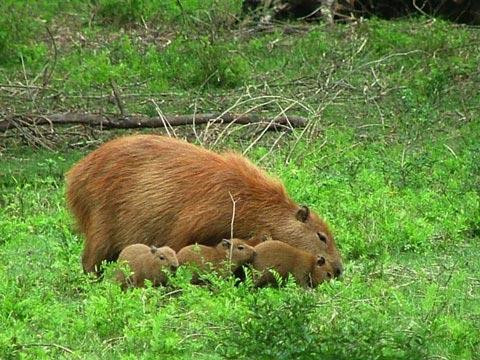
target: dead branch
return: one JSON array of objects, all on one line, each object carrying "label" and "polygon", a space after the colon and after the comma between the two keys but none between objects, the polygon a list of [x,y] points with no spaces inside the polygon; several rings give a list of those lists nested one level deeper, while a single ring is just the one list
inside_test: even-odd
[{"label": "dead branch", "polygon": [[256,115],[249,114],[237,115],[229,113],[217,114],[175,115],[164,115],[161,117],[150,117],[142,115],[131,115],[125,118],[117,115],[85,113],[68,112],[46,115],[13,115],[4,117],[0,122],[0,132],[4,132],[11,128],[15,128],[26,126],[51,125],[49,126],[62,125],[81,124],[104,129],[126,129],[149,128],[160,128],[165,127],[165,120],[171,126],[192,125],[195,121],[195,125],[214,123],[221,124],[232,123],[239,124],[262,123],[266,123],[269,130],[285,129],[285,126],[298,127],[306,127],[307,121],[304,117],[298,116],[288,116],[283,115],[276,118],[273,121]]}]

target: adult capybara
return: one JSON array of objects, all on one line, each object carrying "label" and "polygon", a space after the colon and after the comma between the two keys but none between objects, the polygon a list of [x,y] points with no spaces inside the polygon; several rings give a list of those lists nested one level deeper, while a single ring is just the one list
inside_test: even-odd
[{"label": "adult capybara", "polygon": [[317,256],[289,245],[283,242],[273,240],[269,240],[259,244],[255,248],[256,254],[253,260],[252,265],[254,269],[261,273],[255,281],[256,286],[262,286],[269,283],[276,284],[276,279],[270,270],[275,270],[284,279],[288,278],[288,274],[292,274],[298,284],[304,287],[314,287],[333,276],[333,269],[330,263],[322,256]]},{"label": "adult capybara", "polygon": [[[241,266],[252,261],[255,255],[255,251],[253,247],[248,245],[246,241],[234,238],[230,240],[224,239],[218,245],[214,247],[196,244],[187,246],[181,249],[177,255],[179,265],[189,264],[193,264],[200,270],[204,271],[210,269],[220,272],[220,274],[225,275],[225,272],[232,273]],[[195,273],[192,280],[194,283],[198,281],[198,274]],[[229,261],[230,263],[230,268],[226,268]]]},{"label": "adult capybara", "polygon": [[157,286],[161,284],[165,284],[167,280],[167,276],[164,270],[169,269],[173,271],[179,266],[178,260],[175,251],[166,246],[158,248],[154,246],[149,246],[142,244],[134,244],[128,246],[121,251],[118,260],[119,263],[127,263],[129,270],[133,273],[127,277],[122,270],[118,270],[116,274],[117,281],[121,283],[123,288],[129,285],[137,287],[143,287],[145,280],[150,280],[153,286]]},{"label": "adult capybara", "polygon": [[221,239],[230,237],[232,206],[232,196],[235,201],[234,233],[235,237],[246,239],[257,233],[269,233],[271,237],[314,254],[324,254],[335,266],[335,275],[340,275],[342,269],[341,260],[332,235],[326,223],[305,206],[299,206],[288,196],[284,187],[279,181],[273,179],[242,156],[234,153],[219,154],[177,139],[153,135],[138,135],[119,138],[106,143],[77,163],[66,175],[67,187],[67,202],[78,223],[80,229],[86,236],[82,262],[85,271],[96,271],[103,260],[115,260],[121,249],[132,243],[141,243],[159,246],[167,245],[176,251],[195,242],[207,245],[215,245]]}]

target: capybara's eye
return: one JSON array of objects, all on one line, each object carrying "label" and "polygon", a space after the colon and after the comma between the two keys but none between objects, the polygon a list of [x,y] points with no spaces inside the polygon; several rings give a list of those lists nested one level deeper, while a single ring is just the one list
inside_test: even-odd
[{"label": "capybara's eye", "polygon": [[323,256],[319,256],[317,259],[317,264],[318,266],[322,266],[324,265],[326,261],[324,257]]},{"label": "capybara's eye", "polygon": [[244,250],[244,246],[243,245],[239,245],[238,248],[238,250]]},{"label": "capybara's eye", "polygon": [[323,233],[319,232],[318,234],[317,232],[317,235],[322,242],[326,243],[327,241],[327,236]]},{"label": "capybara's eye", "polygon": [[161,259],[159,260],[165,260],[165,257],[163,256],[158,257]]}]

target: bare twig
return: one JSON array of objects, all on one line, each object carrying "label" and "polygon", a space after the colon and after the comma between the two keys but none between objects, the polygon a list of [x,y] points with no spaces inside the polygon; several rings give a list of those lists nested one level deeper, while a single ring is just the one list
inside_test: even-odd
[{"label": "bare twig", "polygon": [[194,134],[197,141],[200,145],[203,145],[203,143],[198,135],[197,131],[196,130],[196,126],[195,120],[196,122],[197,106],[197,100],[195,100],[194,105],[194,112],[192,118],[192,129]]},{"label": "bare twig", "polygon": [[368,62],[358,67],[357,71],[358,70],[362,68],[367,67],[371,65],[380,63],[385,61],[391,58],[403,56],[407,56],[413,54],[425,52],[422,50],[415,49],[407,52],[401,53],[396,53],[390,54],[382,58]]},{"label": "bare twig", "polygon": [[[245,101],[241,101],[243,97],[243,95],[241,95],[235,102],[235,103],[224,111],[219,117],[229,112],[230,112],[240,104],[244,102]],[[208,123],[205,129],[204,136],[204,140],[206,136],[209,129],[209,127],[211,124],[212,123]],[[215,146],[215,145],[221,137],[222,133],[217,138],[217,139],[213,145]],[[225,130],[224,128],[224,132],[229,126],[228,124]]]},{"label": "bare twig", "polygon": [[259,163],[263,161],[267,156],[271,154],[273,150],[282,137],[287,133],[285,132],[281,132],[280,134],[274,142],[267,153],[261,157],[258,161]]},{"label": "bare twig", "polygon": [[49,82],[55,69],[57,62],[58,52],[55,40],[48,26],[46,26],[46,30],[52,42],[53,47],[54,51],[54,57],[53,64],[51,67],[50,71],[48,73],[48,68],[45,68],[45,76],[44,76],[42,89],[45,89]]},{"label": "bare twig", "polygon": [[18,84],[0,84],[0,88],[13,88],[30,89],[34,89],[38,90],[45,89],[39,86],[37,86]]},{"label": "bare twig", "polygon": [[174,295],[178,294],[183,292],[183,289],[176,289],[162,295],[162,298],[164,298]]},{"label": "bare twig", "polygon": [[308,14],[304,16],[298,18],[298,20],[303,20],[315,15],[316,14],[320,11],[322,10],[322,6],[320,6],[318,7]]},{"label": "bare twig", "polygon": [[[297,138],[285,160],[285,162],[287,165],[290,161],[296,148],[306,132],[309,128],[310,127],[312,131],[311,130],[310,134],[313,134],[313,130],[314,132],[316,126],[318,126],[319,121],[310,121],[304,128],[301,133],[299,137]],[[328,106],[332,104],[338,96],[342,93],[343,89],[339,89],[333,96],[331,99],[319,106],[317,110],[313,112],[318,119],[320,116],[326,108]]]},{"label": "bare twig", "polygon": [[[244,129],[249,128],[251,129],[253,127],[257,128],[256,133],[258,133],[258,128],[259,128],[263,129],[259,132],[262,132],[265,128],[269,126],[270,122],[265,122],[261,121],[263,122],[245,124],[241,125],[238,125],[230,130],[226,136],[224,137],[229,138],[233,133],[238,132]],[[290,127],[283,125],[275,125],[277,131],[282,133],[286,133],[290,131]]]},{"label": "bare twig", "polygon": [[451,152],[451,153],[456,159],[458,158],[456,154],[452,148],[446,144],[443,145]]},{"label": "bare twig", "polygon": [[120,92],[116,83],[113,79],[110,79],[110,82],[114,96],[122,118],[126,118],[127,117],[126,114],[122,101],[120,97]]},{"label": "bare twig", "polygon": [[[249,145],[244,151],[243,153],[244,155],[261,139],[271,125],[276,119],[279,116],[281,116],[280,113],[277,117],[273,118],[267,127],[266,126],[257,138],[252,142]],[[288,124],[291,126],[291,125],[288,120],[288,118],[285,113],[285,111],[278,103],[279,108],[280,106],[281,112],[282,114],[285,118]],[[289,105],[289,106],[286,110],[287,110],[294,105],[293,103]]]},{"label": "bare twig", "polygon": [[405,162],[406,150],[407,150],[406,146],[404,146],[401,157],[401,161],[400,166],[402,169],[405,167]]},{"label": "bare twig", "polygon": [[[20,55],[20,59],[21,59],[23,75],[24,75],[25,85],[27,87],[29,87],[29,83],[26,71],[23,55],[21,53]],[[28,96],[34,105],[34,97],[32,92],[30,91],[27,92]]]},{"label": "bare twig", "polygon": [[353,55],[352,58],[359,54],[364,48],[368,40],[368,38],[365,38],[361,45],[360,46],[357,50]]},{"label": "bare twig", "polygon": [[176,135],[170,123],[167,118],[166,118],[158,105],[154,99],[149,100],[152,102],[155,107],[157,114],[162,122],[163,125],[166,131],[168,136],[170,137],[172,136],[170,133],[169,128],[170,128],[175,138],[176,136]]},{"label": "bare twig", "polygon": [[[233,196],[229,190],[229,195],[232,202],[232,214],[230,228],[230,238],[232,241],[233,237],[233,232],[235,215],[236,205],[236,200],[234,200]],[[229,262],[231,262],[233,253],[233,241],[230,242],[229,258]]]},{"label": "bare twig", "polygon": [[52,347],[63,350],[63,351],[76,356],[76,357],[80,358],[79,356],[75,354],[72,350],[62,345],[57,344],[53,343],[31,343],[29,344],[20,344],[16,345],[20,348],[37,347]]},{"label": "bare twig", "polygon": [[[289,108],[295,105],[299,106],[310,113],[314,112],[309,107],[297,100],[286,98],[281,96],[267,95],[249,98],[241,101],[242,97],[238,98],[235,104],[228,108],[222,115],[226,114],[231,111],[235,108],[248,103],[254,102],[258,100],[267,100],[263,102],[255,105],[250,108],[242,113],[241,116],[247,116],[249,117],[253,115],[247,115],[254,110],[259,109],[266,106],[270,104],[278,104],[278,101],[282,101],[289,102],[290,104]],[[274,122],[270,121],[268,123],[270,124],[267,129],[271,130],[272,125],[275,129],[277,124],[284,125],[291,125],[291,127],[298,127],[302,127],[306,125],[306,120],[304,117],[303,125],[299,126],[297,121],[299,117],[291,116],[287,118],[285,114],[285,116],[277,116]],[[229,124],[224,128],[215,141],[213,145],[214,146],[220,141],[231,125]],[[239,118],[231,123],[242,123]]]},{"label": "bare twig", "polygon": [[431,18],[431,16],[430,16],[424,11],[423,10],[424,5],[425,7],[426,2],[424,2],[421,8],[416,4],[416,0],[413,0],[412,3],[416,10],[420,12],[420,13],[426,17]]}]

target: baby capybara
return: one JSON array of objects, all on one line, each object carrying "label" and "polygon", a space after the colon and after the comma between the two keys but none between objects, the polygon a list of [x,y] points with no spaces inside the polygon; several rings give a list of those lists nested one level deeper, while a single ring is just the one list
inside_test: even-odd
[{"label": "baby capybara", "polygon": [[126,276],[123,270],[118,270],[116,276],[117,281],[125,288],[128,286],[143,287],[146,280],[150,280],[153,286],[164,285],[167,280],[167,276],[164,270],[167,269],[174,271],[179,265],[175,251],[166,246],[159,248],[142,244],[134,244],[128,246],[120,252],[118,262],[127,264],[129,270],[133,273],[129,276]]},{"label": "baby capybara", "polygon": [[269,240],[261,243],[255,247],[256,254],[253,260],[252,265],[254,269],[261,273],[255,281],[256,286],[262,286],[268,284],[276,284],[275,276],[269,270],[275,270],[284,279],[288,278],[288,274],[292,274],[298,284],[304,287],[314,287],[326,280],[331,278],[333,274],[332,266],[328,263],[324,257],[320,255],[316,256],[304,251],[291,246],[283,242],[273,240]]},{"label": "baby capybara", "polygon": [[[199,270],[203,271],[211,269],[217,271],[222,275],[225,275],[225,272],[231,273],[244,264],[252,262],[255,254],[254,248],[248,245],[244,240],[238,239],[234,239],[230,240],[224,239],[218,245],[214,247],[196,244],[187,246],[181,249],[177,255],[179,265],[190,264],[194,264]],[[198,274],[195,273],[192,280],[194,283],[198,282]],[[230,262],[230,268],[227,267],[228,262]]]},{"label": "baby capybara", "polygon": [[177,251],[196,242],[205,245],[214,245],[221,239],[230,237],[231,228],[232,196],[236,204],[233,230],[236,237],[246,239],[257,233],[268,233],[273,238],[314,254],[325,254],[335,267],[335,275],[340,275],[343,266],[332,235],[326,223],[307,207],[297,205],[288,195],[280,182],[270,177],[242,156],[234,153],[219,154],[177,139],[153,135],[137,135],[119,138],[106,143],[78,162],[66,175],[67,203],[86,239],[82,262],[85,271],[96,271],[103,260],[115,260],[121,249],[133,243],[161,246],[166,245]]}]

